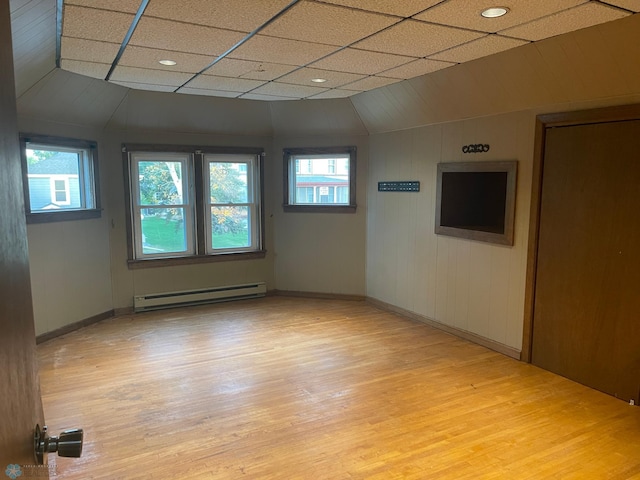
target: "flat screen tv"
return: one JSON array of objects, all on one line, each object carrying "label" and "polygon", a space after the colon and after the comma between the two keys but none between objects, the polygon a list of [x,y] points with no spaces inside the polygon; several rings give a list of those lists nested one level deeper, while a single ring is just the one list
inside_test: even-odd
[{"label": "flat screen tv", "polygon": [[439,163],[437,169],[437,185],[435,233],[445,235],[506,245],[513,245],[517,161],[498,161],[494,162],[465,162]]}]

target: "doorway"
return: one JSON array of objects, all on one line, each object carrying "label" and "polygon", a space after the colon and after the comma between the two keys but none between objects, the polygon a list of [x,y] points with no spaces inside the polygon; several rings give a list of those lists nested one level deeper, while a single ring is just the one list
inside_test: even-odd
[{"label": "doorway", "polygon": [[533,240],[531,244],[527,290],[529,308],[523,352],[533,364],[624,400],[640,402],[640,230],[640,157],[636,142],[640,135],[640,106],[631,106],[544,117],[540,117],[539,136],[540,161],[536,168],[538,183],[534,187],[532,217]]}]

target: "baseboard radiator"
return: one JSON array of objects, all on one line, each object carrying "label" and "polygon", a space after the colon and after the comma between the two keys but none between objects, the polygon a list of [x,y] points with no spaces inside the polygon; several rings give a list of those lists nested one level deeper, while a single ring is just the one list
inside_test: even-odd
[{"label": "baseboard radiator", "polygon": [[160,293],[134,296],[134,311],[138,312],[183,306],[196,305],[234,300],[264,297],[266,293],[266,284],[263,282],[249,284],[215,287],[195,290],[171,292]]}]

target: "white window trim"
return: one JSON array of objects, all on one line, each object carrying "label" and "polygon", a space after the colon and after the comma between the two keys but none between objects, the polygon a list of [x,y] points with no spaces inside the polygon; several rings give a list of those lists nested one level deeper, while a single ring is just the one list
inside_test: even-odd
[{"label": "white window trim", "polygon": [[[258,157],[255,155],[247,155],[245,159],[241,160],[237,154],[230,155],[226,154],[204,154],[204,178],[210,179],[210,164],[213,162],[242,164],[246,166],[247,184],[247,202],[243,203],[211,203],[210,181],[205,182],[205,196],[206,254],[222,254],[232,252],[250,252],[258,249],[260,240],[260,223],[259,181],[256,177]],[[249,219],[248,225],[249,231],[249,246],[242,248],[215,248],[213,244],[213,230],[211,213],[211,208],[215,206],[222,207],[226,206],[233,207],[248,207]]]},{"label": "white window trim", "polygon": [[[194,231],[194,217],[195,213],[194,194],[194,186],[191,173],[193,161],[193,155],[187,154],[159,152],[155,153],[145,152],[132,152],[131,157],[131,165],[132,179],[139,179],[139,163],[144,161],[163,162],[180,162],[182,172],[182,197],[183,203],[177,204],[158,204],[154,205],[140,204],[140,196],[139,181],[131,181],[133,230],[135,258],[139,260],[149,258],[162,258],[194,255],[196,250]],[[168,208],[182,209],[183,213],[184,224],[186,239],[186,249],[181,251],[154,253],[144,253],[144,237],[142,229],[142,210],[164,209]]]},{"label": "white window trim", "polygon": [[[197,147],[183,146],[122,144],[122,159],[125,166],[125,175],[127,211],[127,233],[128,269],[135,269],[175,265],[181,265],[239,260],[263,259],[266,255],[264,248],[264,219],[262,183],[264,149],[251,147]],[[178,254],[136,256],[142,249],[140,234],[141,228],[135,224],[137,213],[134,209],[137,194],[133,179],[139,174],[133,169],[132,154],[148,154],[157,160],[159,154],[167,153],[188,154],[193,157],[188,170],[193,215],[190,229],[195,250],[192,255]],[[247,174],[253,186],[251,193],[253,202],[251,227],[252,239],[250,247],[221,249],[207,248],[212,235],[207,233],[211,226],[206,214],[211,209],[208,205],[210,199],[205,156],[210,154],[222,154],[237,160],[238,155],[245,159],[251,157],[251,164]]]},{"label": "white window trim", "polygon": [[[50,188],[51,202],[52,204],[65,206],[66,205],[71,205],[71,194],[70,189],[69,176],[61,175],[53,175],[49,177],[50,181]],[[65,196],[66,200],[62,201],[57,200],[56,192],[63,190],[57,190],[55,185],[56,181],[62,181],[64,184],[64,188]]]}]

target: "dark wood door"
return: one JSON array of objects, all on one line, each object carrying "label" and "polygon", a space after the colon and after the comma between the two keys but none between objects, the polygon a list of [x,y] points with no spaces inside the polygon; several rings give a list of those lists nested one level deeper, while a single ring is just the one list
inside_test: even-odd
[{"label": "dark wood door", "polygon": [[640,388],[640,151],[637,146],[640,135],[640,121],[621,121],[586,125],[548,128],[546,132],[533,324],[532,361],[536,365],[625,400],[639,402]]},{"label": "dark wood door", "polygon": [[21,170],[20,166],[10,24],[9,2],[0,2],[0,105],[0,427],[0,475],[4,476],[9,464],[14,468],[23,468],[21,477],[37,474],[38,478],[49,478],[47,468],[34,469],[33,431],[36,423],[44,424],[37,372],[38,368],[35,345],[35,336],[31,295]]}]

